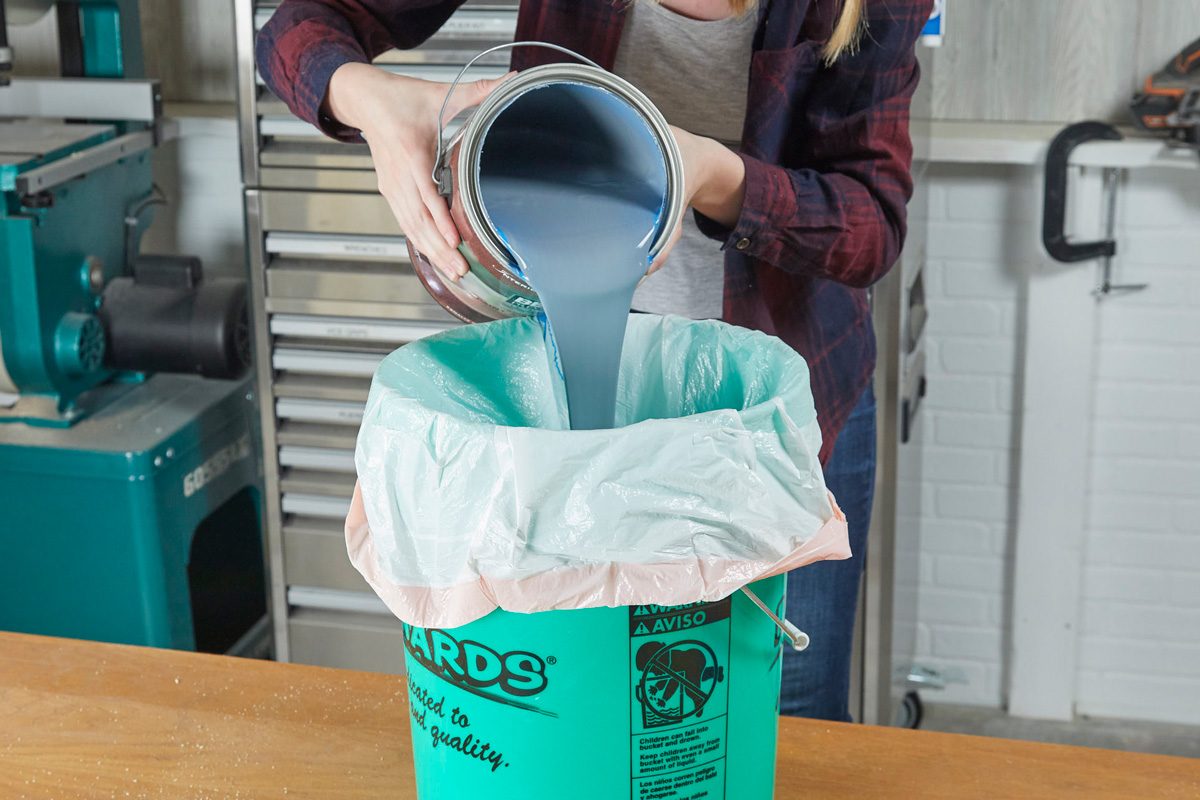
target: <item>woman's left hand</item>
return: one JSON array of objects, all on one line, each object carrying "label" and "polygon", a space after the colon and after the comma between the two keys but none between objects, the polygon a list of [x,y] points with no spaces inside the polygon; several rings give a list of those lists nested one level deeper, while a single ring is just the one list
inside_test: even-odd
[{"label": "woman's left hand", "polygon": [[681,236],[683,216],[693,208],[717,222],[729,226],[734,225],[740,215],[744,193],[745,168],[741,158],[734,152],[715,140],[693,134],[671,125],[680,152],[684,176],[684,203],[672,237],[650,266],[647,274],[651,274],[661,268]]}]

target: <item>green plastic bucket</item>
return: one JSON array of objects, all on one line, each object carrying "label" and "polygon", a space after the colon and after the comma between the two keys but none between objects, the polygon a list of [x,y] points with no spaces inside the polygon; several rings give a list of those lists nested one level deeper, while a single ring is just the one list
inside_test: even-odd
[{"label": "green plastic bucket", "polygon": [[[468,798],[568,798],[582,800],[770,800],[773,794],[782,637],[775,624],[740,591],[722,601],[678,606],[633,606],[519,614],[499,610],[452,631],[404,626],[416,780],[419,800],[462,800]],[[753,591],[782,617],[785,575],[753,583]]]}]

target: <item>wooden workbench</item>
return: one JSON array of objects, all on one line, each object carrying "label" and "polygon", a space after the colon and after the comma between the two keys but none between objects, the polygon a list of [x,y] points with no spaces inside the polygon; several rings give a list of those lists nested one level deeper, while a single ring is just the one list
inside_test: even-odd
[{"label": "wooden workbench", "polygon": [[[407,705],[403,679],[392,676],[0,633],[0,798],[10,800],[75,800],[79,798],[312,798],[413,800]],[[956,798],[1200,798],[1200,761],[956,735],[786,719],[781,723],[777,798]]]}]

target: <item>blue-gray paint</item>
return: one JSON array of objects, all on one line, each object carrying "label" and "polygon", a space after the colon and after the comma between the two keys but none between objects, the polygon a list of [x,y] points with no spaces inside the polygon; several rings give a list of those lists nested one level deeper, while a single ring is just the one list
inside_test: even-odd
[{"label": "blue-gray paint", "polygon": [[483,212],[508,246],[520,270],[541,298],[565,382],[572,429],[613,428],[618,368],[632,296],[647,267],[651,247],[661,227],[668,177],[662,148],[641,115],[625,101],[601,88],[565,82],[535,88],[516,97],[495,119],[482,143],[478,173]]}]

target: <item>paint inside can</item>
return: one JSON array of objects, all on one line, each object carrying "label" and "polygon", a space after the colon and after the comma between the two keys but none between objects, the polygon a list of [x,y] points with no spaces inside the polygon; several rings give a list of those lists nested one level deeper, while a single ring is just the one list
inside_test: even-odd
[{"label": "paint inside can", "polygon": [[605,89],[580,83],[559,82],[535,87],[516,97],[495,117],[482,142],[477,173],[482,210],[512,255],[512,268],[536,290],[548,323],[549,339],[565,384],[572,430],[613,428],[620,355],[633,294],[650,261],[650,250],[664,224],[668,183],[666,157],[653,131],[634,107]]}]

